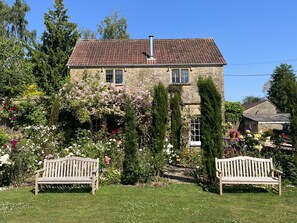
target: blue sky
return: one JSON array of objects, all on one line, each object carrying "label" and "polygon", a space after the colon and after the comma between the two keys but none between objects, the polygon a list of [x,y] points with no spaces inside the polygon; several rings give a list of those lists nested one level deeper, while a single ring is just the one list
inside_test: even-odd
[{"label": "blue sky", "polygon": [[[121,15],[126,17],[128,24],[128,31],[133,39],[145,39],[151,34],[158,38],[204,38],[213,37],[228,64],[225,68],[225,99],[229,101],[241,101],[246,96],[253,96],[264,97],[263,87],[273,71],[281,62],[291,64],[297,72],[297,18],[296,14],[297,0],[247,0],[243,1],[237,0],[149,0],[145,1],[135,0],[65,0],[64,3],[72,22],[78,23],[80,28],[86,28],[96,31],[97,26],[106,16],[111,15],[118,7]],[[44,29],[43,22],[43,16],[49,8],[53,8],[53,0],[25,0],[32,10],[26,15],[29,22],[29,29],[37,29],[39,37]],[[5,2],[11,4],[14,0],[9,0]]]}]

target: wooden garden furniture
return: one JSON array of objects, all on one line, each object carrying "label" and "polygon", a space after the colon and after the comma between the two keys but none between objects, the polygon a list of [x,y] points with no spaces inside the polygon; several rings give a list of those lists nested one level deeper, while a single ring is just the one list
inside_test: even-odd
[{"label": "wooden garden furniture", "polygon": [[99,159],[93,159],[77,157],[66,157],[64,158],[48,160],[46,158],[44,161],[44,165],[43,169],[36,171],[35,182],[35,195],[37,195],[39,191],[39,185],[52,184],[90,184],[92,187],[92,194],[94,195],[96,190],[98,190],[99,163]]},{"label": "wooden garden furniture", "polygon": [[237,157],[222,159],[215,159],[216,172],[216,176],[219,181],[220,195],[224,194],[223,193],[223,184],[250,184],[271,185],[274,190],[274,185],[278,185],[278,191],[281,196],[281,176],[282,172],[278,170],[274,169],[272,158],[268,159],[248,157],[249,156],[239,156]]}]

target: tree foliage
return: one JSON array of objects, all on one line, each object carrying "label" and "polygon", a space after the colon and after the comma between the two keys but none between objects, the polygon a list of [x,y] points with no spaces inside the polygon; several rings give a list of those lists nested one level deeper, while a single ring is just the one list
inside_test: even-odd
[{"label": "tree foliage", "polygon": [[269,90],[268,91],[268,98],[271,102],[275,104],[278,109],[282,112],[289,112],[289,107],[290,107],[288,99],[288,83],[292,82],[296,82],[296,76],[291,65],[285,64],[280,64],[282,65],[276,67],[271,76],[271,86]]},{"label": "tree foliage", "polygon": [[98,25],[98,32],[101,36],[102,39],[129,39],[130,37],[129,33],[127,31],[127,26],[128,26],[126,18],[124,17],[119,18],[119,11],[115,11],[111,16],[108,16],[102,21],[100,25]]},{"label": "tree foliage", "polygon": [[175,150],[175,151],[180,149],[181,141],[181,133],[182,125],[181,106],[181,96],[179,92],[175,92],[171,97],[170,99],[171,117],[171,142],[173,146],[173,150]]},{"label": "tree foliage", "polygon": [[243,99],[242,104],[245,105],[253,103],[260,101],[264,100],[262,99],[264,98],[253,96],[247,96]]},{"label": "tree foliage", "polygon": [[34,41],[34,32],[30,32],[27,28],[28,23],[25,17],[27,12],[30,10],[25,1],[20,0],[16,0],[11,7],[3,1],[0,1],[0,95],[5,96],[9,95],[14,96],[18,94],[22,91],[26,84],[30,84],[34,82],[34,77],[32,69],[32,64],[28,58],[28,50],[30,46],[29,44]]},{"label": "tree foliage", "polygon": [[225,121],[227,122],[236,123],[240,121],[242,117],[243,111],[243,107],[241,103],[239,102],[230,102],[226,101],[225,104]]},{"label": "tree foliage", "polygon": [[36,49],[32,52],[34,61],[36,65],[35,68],[35,73],[38,78],[38,82],[40,86],[46,93],[50,95],[57,92],[65,81],[65,78],[68,74],[68,69],[66,65],[69,57],[78,38],[79,34],[77,30],[77,24],[69,22],[70,17],[67,14],[67,9],[64,8],[63,0],[54,0],[54,10],[49,9],[48,13],[45,13],[44,18],[45,30],[41,38],[42,43],[36,46]]},{"label": "tree foliage", "polygon": [[288,108],[287,108],[290,113],[291,117],[290,116],[291,134],[293,147],[295,148],[295,163],[297,168],[297,165],[297,124],[297,83],[296,81],[294,82],[288,82],[287,84],[288,90],[287,88],[288,96]]},{"label": "tree foliage", "polygon": [[33,75],[33,65],[28,59],[25,55],[24,48],[20,43],[15,41],[15,39],[9,39],[3,36],[0,40],[0,95],[5,96],[14,96],[20,94],[24,90],[27,85],[34,83],[35,79]]},{"label": "tree foliage", "polygon": [[139,164],[137,152],[138,149],[137,142],[138,137],[136,129],[137,125],[135,117],[135,114],[131,105],[131,101],[129,100],[128,100],[125,106],[125,118],[124,116],[125,122],[125,136],[124,149],[125,155],[123,163],[123,171],[121,179],[122,184],[130,184],[134,185],[138,180],[138,174]]},{"label": "tree foliage", "polygon": [[166,132],[168,123],[168,92],[164,85],[160,81],[159,84],[154,86],[154,91],[152,107],[152,114],[151,133],[151,137],[150,150],[152,154],[153,159],[153,164],[155,172],[155,175],[160,175],[162,168],[165,164],[165,157],[163,152],[165,143]]},{"label": "tree foliage", "polygon": [[80,39],[86,39],[84,40],[91,39],[96,39],[97,35],[97,33],[89,29],[80,29],[79,31],[80,37]]},{"label": "tree foliage", "polygon": [[208,78],[199,78],[197,85],[199,93],[201,100],[201,141],[203,153],[203,160],[206,173],[208,176],[210,181],[213,181],[215,178],[215,158],[218,157],[218,158],[222,157],[223,152],[222,147],[222,119],[221,96],[216,88],[214,82],[209,76]]},{"label": "tree foliage", "polygon": [[157,154],[162,152],[164,148],[166,132],[168,121],[168,94],[167,90],[164,85],[160,82],[159,81],[159,85],[154,86],[154,93],[152,107],[152,140],[153,144],[152,149],[154,154]]}]

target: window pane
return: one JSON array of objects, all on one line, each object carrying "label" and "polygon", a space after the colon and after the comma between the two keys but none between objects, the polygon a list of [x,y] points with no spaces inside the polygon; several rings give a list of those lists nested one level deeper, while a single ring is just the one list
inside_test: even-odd
[{"label": "window pane", "polygon": [[123,83],[123,71],[121,70],[115,70],[115,82],[116,84],[120,84]]},{"label": "window pane", "polygon": [[113,83],[113,70],[106,70],[106,82],[111,83]]},{"label": "window pane", "polygon": [[189,73],[188,69],[181,69],[181,83],[188,83],[189,81]]},{"label": "window pane", "polygon": [[201,124],[200,119],[199,117],[194,117],[196,118],[191,119],[191,142],[196,142],[201,141],[200,124]]},{"label": "window pane", "polygon": [[172,83],[180,83],[180,78],[179,69],[172,69]]}]

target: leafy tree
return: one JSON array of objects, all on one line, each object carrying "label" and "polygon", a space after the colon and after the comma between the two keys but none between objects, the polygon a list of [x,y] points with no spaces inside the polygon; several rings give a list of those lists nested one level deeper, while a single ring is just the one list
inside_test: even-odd
[{"label": "leafy tree", "polygon": [[16,39],[9,39],[3,36],[0,40],[0,95],[5,96],[9,96],[7,95],[13,96],[18,95],[26,86],[28,84],[34,83],[35,79],[33,73],[33,65],[28,59],[25,55],[24,48],[22,44],[14,40]]},{"label": "leafy tree", "polygon": [[203,160],[206,173],[208,176],[208,178],[212,183],[215,178],[215,158],[218,157],[218,158],[222,157],[223,152],[222,147],[222,119],[221,96],[216,88],[214,82],[209,76],[208,78],[199,78],[197,85],[199,93],[201,100],[201,139],[203,154]]},{"label": "leafy tree", "polygon": [[8,33],[7,26],[9,23],[10,7],[2,0],[0,0],[0,37],[7,36]]},{"label": "leafy tree", "polygon": [[22,91],[26,84],[30,84],[34,82],[34,77],[32,69],[32,64],[28,58],[28,54],[29,43],[33,42],[34,32],[27,31],[27,26],[28,22],[25,18],[26,13],[29,11],[29,7],[24,1],[20,0],[16,0],[10,8],[4,1],[0,1],[0,95],[5,96],[9,95],[14,96]]},{"label": "leafy tree", "polygon": [[287,84],[288,90],[287,88],[288,96],[288,103],[289,107],[287,108],[289,111],[291,116],[290,119],[291,132],[292,142],[293,147],[295,150],[294,154],[295,156],[295,164],[297,168],[297,82],[295,81],[293,82],[288,82]]},{"label": "leafy tree", "polygon": [[159,84],[154,86],[154,93],[152,107],[152,116],[151,139],[151,146],[150,148],[155,162],[154,166],[155,166],[156,175],[159,175],[162,167],[164,164],[163,150],[164,148],[166,132],[168,120],[168,94],[167,90],[164,85],[160,82],[159,83]]},{"label": "leafy tree", "polygon": [[119,11],[115,11],[111,16],[107,16],[101,23],[102,24],[98,25],[98,33],[101,35],[102,39],[129,39],[130,37],[129,33],[127,31],[127,26],[128,26],[126,18],[124,17],[119,18]]},{"label": "leafy tree", "polygon": [[69,18],[70,18],[67,14],[67,9],[64,8],[63,0],[54,0],[54,6],[55,10],[48,9],[50,10],[44,16],[44,22],[46,30],[43,33],[42,38],[41,36],[42,43],[37,45],[35,50],[32,52],[34,61],[36,65],[35,68],[35,73],[38,79],[38,82],[40,86],[47,94],[51,95],[57,92],[65,81],[65,78],[68,74],[68,70],[66,66],[68,59],[79,36],[77,29],[77,24],[69,22]]},{"label": "leafy tree", "polygon": [[181,107],[181,97],[179,92],[175,92],[171,98],[170,99],[171,117],[171,141],[174,150],[178,150],[180,149],[181,141],[181,130],[182,126]]},{"label": "leafy tree", "polygon": [[261,101],[264,99],[259,97],[253,96],[247,96],[243,99],[242,104],[245,105],[253,103],[260,101]]},{"label": "leafy tree", "polygon": [[242,117],[243,111],[243,107],[241,103],[239,102],[230,102],[226,101],[225,104],[225,121],[227,122],[236,123],[240,121]]},{"label": "leafy tree", "polygon": [[129,100],[128,100],[125,106],[125,137],[124,148],[125,156],[123,164],[123,171],[121,179],[122,184],[130,184],[134,185],[138,180],[138,175],[139,163],[137,153],[138,146],[137,145],[137,141],[138,137],[136,129],[137,125],[134,111],[131,105],[131,101]]},{"label": "leafy tree", "polygon": [[96,39],[97,33],[89,29],[80,29],[79,34],[80,32],[80,38],[83,39],[87,40],[88,39]]},{"label": "leafy tree", "polygon": [[294,82],[296,81],[296,76],[291,65],[285,64],[280,64],[282,65],[276,67],[271,76],[271,86],[269,90],[268,91],[268,98],[271,102],[275,104],[278,109],[282,112],[288,112],[289,110],[288,97],[287,93],[288,93],[287,87],[287,83]]}]

